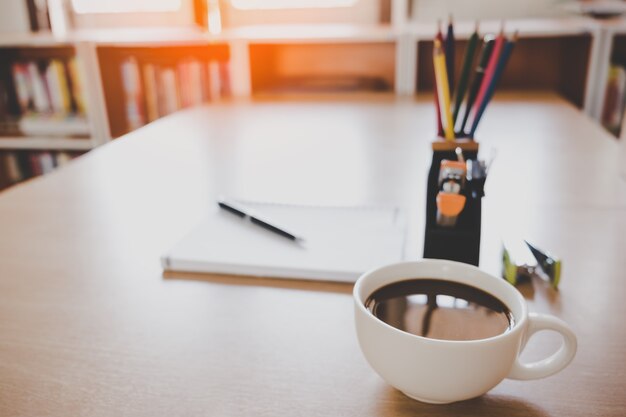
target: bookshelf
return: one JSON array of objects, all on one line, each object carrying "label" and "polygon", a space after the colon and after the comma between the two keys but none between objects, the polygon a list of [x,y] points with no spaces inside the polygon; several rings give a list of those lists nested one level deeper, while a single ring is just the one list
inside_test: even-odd
[{"label": "bookshelf", "polygon": [[396,88],[396,49],[401,33],[391,25],[385,24],[368,25],[362,24],[333,24],[301,25],[276,24],[249,26],[225,31],[224,37],[246,45],[247,61],[249,65],[249,94],[256,95],[283,93],[313,93],[367,91],[385,92],[392,93]]},{"label": "bookshelf", "polygon": [[[12,78],[11,67],[15,62],[34,60],[69,60],[76,58],[80,63],[84,80],[86,130],[79,135],[62,135],[37,132],[26,134],[17,132],[0,134],[0,153],[17,151],[50,152],[85,152],[178,109],[231,97],[244,97],[280,94],[376,92],[408,96],[431,91],[433,79],[431,54],[435,23],[411,22],[394,0],[390,24],[374,24],[258,25],[227,29],[216,35],[198,28],[166,28],[79,30],[61,36],[39,33],[0,36],[0,69],[3,79]],[[507,20],[506,32],[519,31],[520,40],[502,82],[504,90],[532,90],[555,91],[595,118],[599,120],[610,53],[622,55],[626,64],[626,22],[599,22],[583,17],[560,17],[556,18]],[[461,65],[465,40],[473,30],[475,22],[455,22],[455,35],[460,39],[455,63]],[[176,90],[168,108],[161,111],[160,97],[164,94],[160,83]],[[499,32],[501,21],[483,21],[480,25],[481,33]],[[204,92],[200,95],[191,97],[186,85],[189,79]],[[219,76],[220,84],[211,90],[211,79]],[[530,66],[528,62],[542,62],[537,66]]]},{"label": "bookshelf", "polygon": [[251,75],[251,91],[252,95],[282,93],[320,93],[337,91],[346,92],[356,91],[393,92],[395,88],[395,42],[323,43],[309,42],[305,44],[253,43],[249,45]]},{"label": "bookshelf", "polygon": [[183,108],[217,100],[230,94],[230,88],[226,65],[231,54],[226,43],[205,43],[197,46],[193,40],[176,45],[166,45],[140,44],[134,41],[132,46],[122,45],[98,45],[97,50],[100,72],[109,75],[102,79],[109,125],[110,137],[118,137],[147,123]]},{"label": "bookshelf", "polygon": [[[585,18],[561,18],[557,19],[530,19],[506,21],[504,28],[507,34],[518,32],[519,38],[513,54],[501,81],[501,90],[522,90],[553,91],[558,93],[578,107],[589,113],[595,95],[594,80],[598,71],[598,64],[595,58],[598,50],[597,31],[591,21]],[[432,65],[432,38],[437,29],[435,24],[414,24],[411,31],[418,50],[416,77],[416,91],[432,91],[434,76]],[[459,22],[455,27],[455,37],[460,40],[455,51],[456,72],[460,71],[467,39],[474,30],[475,22]],[[480,33],[499,33],[502,26],[501,21],[480,21]]]},{"label": "bookshelf", "polygon": [[101,130],[103,114],[99,109],[97,88],[99,75],[90,70],[93,66],[89,45],[71,39],[55,37],[50,32],[0,36],[0,113],[0,189],[34,176],[47,173],[78,155],[92,149],[105,141],[105,136]]},{"label": "bookshelf", "polygon": [[596,79],[596,92],[590,114],[593,118],[603,125],[617,137],[621,137],[621,128],[624,111],[624,93],[623,89],[625,80],[622,80],[622,92],[617,94],[621,96],[621,102],[616,101],[612,104],[618,105],[613,112],[617,113],[611,118],[616,119],[613,127],[606,125],[606,111],[611,109],[605,109],[607,97],[607,88],[610,81],[609,77],[612,63],[626,69],[626,19],[622,18],[612,18],[614,19],[600,20],[594,22],[598,32],[599,51],[597,59],[599,70]]}]

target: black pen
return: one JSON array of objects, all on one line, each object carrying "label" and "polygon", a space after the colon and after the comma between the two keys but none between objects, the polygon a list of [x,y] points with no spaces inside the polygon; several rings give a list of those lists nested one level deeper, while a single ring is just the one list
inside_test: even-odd
[{"label": "black pen", "polygon": [[252,223],[286,238],[298,242],[304,242],[304,238],[300,237],[269,221],[261,218],[251,211],[236,203],[220,197],[217,201],[219,207],[227,211],[240,217],[244,220],[248,220]]}]

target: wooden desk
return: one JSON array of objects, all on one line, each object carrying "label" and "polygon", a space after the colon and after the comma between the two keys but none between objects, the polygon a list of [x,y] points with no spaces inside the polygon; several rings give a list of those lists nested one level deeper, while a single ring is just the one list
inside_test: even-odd
[{"label": "wooden desk", "polygon": [[[425,189],[434,119],[432,104],[384,98],[345,101],[271,102],[215,106],[175,114],[95,151],[45,178],[33,180],[0,196],[0,416],[144,416],[241,415],[364,416],[397,415],[618,416],[626,410],[626,342],[624,273],[626,266],[626,182],[618,177],[618,144],[574,108],[553,97],[503,98],[489,110],[479,132],[483,150],[498,147],[485,201],[482,267],[497,272],[500,253],[498,234],[505,223],[522,229],[525,235],[565,258],[561,291],[556,295],[539,283],[523,288],[533,310],[554,313],[572,324],[579,337],[579,352],[571,366],[556,376],[532,382],[505,381],[482,398],[446,406],[425,405],[409,399],[386,384],[368,367],[357,346],[349,285],[228,277],[162,276],[159,255],[202,218],[218,193],[253,199],[324,203],[395,203],[412,210],[411,237],[416,257],[421,253]],[[551,352],[559,341],[542,333],[530,342],[525,358],[534,359]]]}]

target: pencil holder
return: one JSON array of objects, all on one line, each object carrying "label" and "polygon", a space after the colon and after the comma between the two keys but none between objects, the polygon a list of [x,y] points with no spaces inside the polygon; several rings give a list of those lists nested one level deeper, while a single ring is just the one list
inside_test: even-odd
[{"label": "pencil holder", "polygon": [[466,184],[462,192],[466,199],[465,206],[459,215],[454,226],[442,226],[437,223],[437,208],[436,199],[439,192],[439,178],[441,161],[445,159],[450,160],[457,160],[455,150],[458,146],[462,149],[465,160],[477,160],[478,150],[478,143],[472,140],[465,140],[447,141],[440,139],[432,143],[433,157],[428,177],[424,250],[423,258],[431,258],[444,259],[462,262],[478,266],[480,247],[482,183],[478,193],[472,191],[474,184]]}]

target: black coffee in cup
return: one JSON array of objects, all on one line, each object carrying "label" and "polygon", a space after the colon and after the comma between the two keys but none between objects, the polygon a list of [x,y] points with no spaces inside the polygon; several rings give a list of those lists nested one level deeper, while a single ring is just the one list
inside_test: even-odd
[{"label": "black coffee in cup", "polygon": [[381,287],[370,295],[366,301],[365,306],[376,317],[386,323],[405,332],[433,339],[450,340],[473,340],[490,338],[509,331],[514,325],[514,316],[504,303],[492,295],[480,289],[464,284],[446,280],[428,279],[409,279],[400,281]]}]

